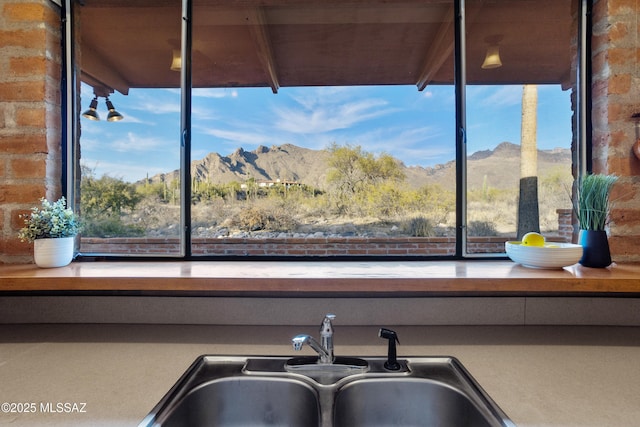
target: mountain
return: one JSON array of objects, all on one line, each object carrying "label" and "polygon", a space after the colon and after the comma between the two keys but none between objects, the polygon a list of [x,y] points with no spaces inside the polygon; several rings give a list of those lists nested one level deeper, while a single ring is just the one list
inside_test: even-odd
[{"label": "mountain", "polygon": [[[484,150],[475,152],[467,156],[467,185],[470,190],[486,187],[500,189],[518,188],[520,176],[520,146],[509,142],[502,142],[492,150]],[[540,179],[557,174],[564,180],[571,180],[571,166],[572,158],[570,149],[555,148],[550,150],[538,150],[538,175]],[[455,162],[451,161],[445,164],[423,169],[433,181],[439,183],[444,188],[454,191],[456,178],[455,169]]]},{"label": "mountain", "polygon": [[[217,153],[210,153],[202,159],[192,161],[191,168],[192,177],[200,181],[205,181],[217,183],[243,182],[252,178],[258,181],[296,181],[320,188],[324,185],[326,179],[328,152],[324,150],[314,150],[297,146],[292,144],[286,144],[279,146],[275,145],[271,147],[259,146],[256,150],[250,151],[239,148],[231,154],[223,156]],[[149,179],[153,182],[160,181],[169,182],[179,177],[179,170],[167,173],[156,175]]]},{"label": "mountain", "polygon": [[208,181],[217,183],[242,182],[253,177],[256,181],[274,181],[278,179],[282,181],[297,181],[320,188],[326,179],[326,162],[329,154],[323,150],[313,150],[289,144],[285,145],[268,147],[262,146],[253,151],[249,151],[239,148],[233,153],[227,156],[221,156],[217,153],[210,153],[202,160],[192,162],[192,176],[201,181]]},{"label": "mountain", "polygon": [[[227,157],[216,153],[210,153],[202,159],[192,161],[191,170],[192,175],[196,180],[217,183],[243,182],[252,178],[258,181],[296,181],[318,188],[323,188],[326,182],[328,153],[326,150],[314,150],[290,144],[269,147],[261,146],[251,152],[239,148]],[[501,189],[518,188],[520,164],[520,146],[504,141],[494,149],[475,152],[467,157],[468,189],[487,187]],[[399,162],[410,187],[418,188],[426,184],[440,184],[444,189],[454,190],[456,180],[455,162],[451,161],[431,167],[407,166]],[[540,178],[555,173],[570,178],[571,170],[571,150],[557,148],[552,150],[538,150],[538,169]],[[151,181],[171,181],[180,176],[178,171],[152,176]]]}]

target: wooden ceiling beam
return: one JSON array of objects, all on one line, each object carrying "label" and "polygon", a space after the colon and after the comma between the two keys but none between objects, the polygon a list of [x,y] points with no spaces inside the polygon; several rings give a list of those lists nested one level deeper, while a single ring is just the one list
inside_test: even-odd
[{"label": "wooden ceiling beam", "polygon": [[122,94],[127,95],[130,87],[129,83],[115,70],[115,67],[109,65],[103,58],[96,54],[95,49],[83,44],[81,60],[81,68],[82,74],[88,77],[87,79],[81,78],[84,81],[93,86],[100,82],[100,86],[111,88],[116,90]]},{"label": "wooden ceiling beam", "polygon": [[258,57],[268,79],[268,83],[271,88],[273,93],[276,94],[280,87],[276,68],[276,64],[270,38],[268,33],[266,17],[262,8],[253,8],[247,10],[247,19],[249,23],[249,29],[253,40],[256,46]]},{"label": "wooden ceiling beam", "polygon": [[419,91],[424,90],[447,59],[453,52],[455,40],[454,33],[454,25],[453,21],[454,13],[453,6],[450,6],[444,14],[439,28],[434,39],[429,46],[419,77],[416,83]]}]

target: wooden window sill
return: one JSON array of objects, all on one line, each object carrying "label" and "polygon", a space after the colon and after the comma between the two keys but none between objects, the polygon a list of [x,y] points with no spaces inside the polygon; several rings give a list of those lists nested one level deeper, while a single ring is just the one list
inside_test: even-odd
[{"label": "wooden window sill", "polygon": [[605,269],[592,269],[577,265],[556,270],[542,270],[526,268],[509,261],[353,262],[319,262],[287,261],[275,262],[227,261],[179,261],[175,262],[78,262],[62,268],[42,269],[32,265],[0,265],[0,292],[72,292],[76,291],[141,293],[268,295],[358,295],[362,296],[403,295],[508,295],[627,294],[640,293],[640,264],[615,264]]}]

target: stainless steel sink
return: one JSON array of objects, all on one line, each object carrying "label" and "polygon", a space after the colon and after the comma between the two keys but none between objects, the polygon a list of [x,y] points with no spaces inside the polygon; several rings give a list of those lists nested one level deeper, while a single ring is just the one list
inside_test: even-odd
[{"label": "stainless steel sink", "polygon": [[[202,356],[195,362],[141,423],[138,427],[213,426],[265,426],[374,427],[378,426],[511,427],[516,426],[481,388],[456,358],[449,357],[413,357],[399,360],[402,369],[390,371],[384,367],[385,358],[347,358],[335,360],[350,365],[347,369],[313,363],[317,358]],[[292,365],[304,367],[298,370],[290,369]]]},{"label": "stainless steel sink", "polygon": [[376,379],[365,379],[349,383],[337,393],[334,410],[334,427],[353,427],[364,426],[368,427],[397,426],[409,427],[414,426],[473,426],[478,427],[500,425],[490,421],[493,416],[487,409],[475,404],[472,399],[457,389],[438,381],[414,378],[398,379]]}]

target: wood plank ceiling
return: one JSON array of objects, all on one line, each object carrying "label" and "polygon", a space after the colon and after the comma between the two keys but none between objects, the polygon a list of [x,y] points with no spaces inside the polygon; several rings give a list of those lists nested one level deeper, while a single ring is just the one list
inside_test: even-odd
[{"label": "wood plank ceiling", "polygon": [[[454,16],[452,0],[409,0],[392,2],[381,0],[195,0],[193,10],[193,87],[270,87],[275,94],[280,87],[295,86],[377,85],[416,85],[420,90],[431,84],[449,84],[453,82]],[[469,84],[561,83],[566,87],[571,85],[571,72],[575,51],[571,46],[575,29],[571,12],[571,0],[467,0],[467,79]],[[180,86],[179,73],[170,69],[173,51],[180,49],[181,19],[181,0],[86,0],[76,8],[78,52],[82,80],[95,87],[126,94],[130,88],[174,88]],[[498,41],[503,67],[491,69],[480,68],[491,41]]]}]

